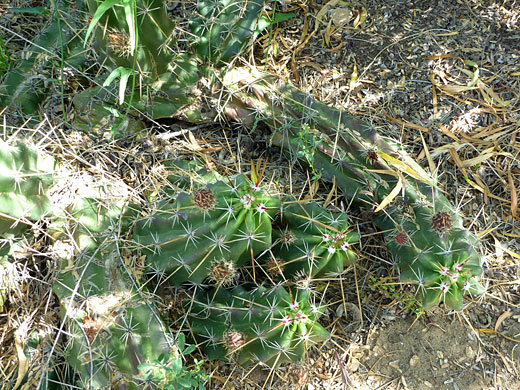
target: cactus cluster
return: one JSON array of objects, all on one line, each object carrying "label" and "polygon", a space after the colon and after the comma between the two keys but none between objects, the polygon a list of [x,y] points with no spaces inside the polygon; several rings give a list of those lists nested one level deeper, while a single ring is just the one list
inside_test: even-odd
[{"label": "cactus cluster", "polygon": [[[463,307],[462,295],[466,293],[478,295],[483,293],[483,288],[479,283],[482,265],[482,255],[477,251],[478,241],[463,226],[461,217],[436,184],[434,178],[427,173],[404,151],[396,144],[378,135],[373,128],[342,111],[331,108],[293,87],[279,82],[275,77],[244,69],[235,69],[225,74],[224,83],[231,93],[229,113],[239,114],[247,126],[258,120],[265,121],[274,130],[272,141],[283,147],[290,156],[298,156],[325,180],[333,180],[346,197],[362,208],[374,211],[373,223],[384,233],[390,253],[394,258],[402,280],[417,284],[417,294],[422,300],[425,310],[443,301],[457,311]],[[321,136],[314,143],[302,145],[302,139],[298,136],[302,123],[310,130]],[[307,153],[301,153],[302,147]]]},{"label": "cactus cluster", "polygon": [[[149,273],[176,286],[194,284],[194,295],[184,303],[191,335],[211,359],[232,359],[245,366],[257,362],[273,367],[287,361],[298,361],[305,357],[309,346],[325,340],[329,333],[317,322],[324,310],[313,290],[297,285],[297,279],[339,275],[357,258],[353,246],[360,238],[350,227],[345,213],[333,213],[318,204],[270,194],[262,188],[258,169],[252,169],[251,176],[223,177],[208,175],[198,183],[174,179],[184,190],[174,196],[164,196],[151,205],[149,213],[120,205],[105,206],[96,197],[82,197],[65,215],[55,216],[52,237],[60,240],[71,239],[76,252],[71,259],[62,259],[62,271],[52,288],[60,300],[62,319],[70,338],[65,358],[80,378],[82,388],[142,388],[146,385],[143,364],[161,360],[161,355],[178,356],[170,334],[155,310],[153,297],[136,284],[121,257],[119,247],[120,231],[131,231],[134,249],[145,256]],[[261,120],[273,129],[272,142],[311,166],[316,175],[333,182],[354,205],[373,211],[373,223],[382,231],[402,280],[414,283],[425,310],[441,302],[461,310],[464,294],[481,294],[484,288],[479,284],[482,262],[477,240],[463,227],[462,219],[431,177],[394,143],[377,135],[374,129],[343,112],[331,108],[271,76],[229,66],[265,26],[260,17],[265,1],[198,0],[197,15],[189,21],[192,36],[188,42],[190,53],[178,51],[176,28],[161,0],[145,0],[106,8],[117,1],[88,0],[89,11],[97,21],[94,41],[102,60],[116,71],[97,80],[101,85],[120,75],[119,98],[129,104],[124,114],[117,109],[117,87],[95,86],[75,95],[74,128],[88,132],[134,133],[144,126],[136,118],[144,114],[151,119],[179,116],[195,123],[206,119],[195,104],[201,95],[200,84],[220,105],[222,112],[254,129]],[[12,146],[0,144],[0,237],[18,233],[51,211],[45,191],[52,181],[53,162],[42,159],[38,152],[23,145]],[[33,115],[44,98],[45,86],[38,77],[27,77],[47,51],[36,49],[6,76],[0,88],[0,106],[14,106]],[[69,46],[68,56],[80,62],[78,36],[62,38],[58,19],[36,39],[37,48]],[[129,95],[123,96],[129,77],[134,77]],[[6,285],[0,285],[0,309],[5,298]],[[3,245],[0,255],[5,256],[10,247]]]},{"label": "cactus cluster", "polygon": [[[250,179],[243,175],[212,180],[189,192],[180,192],[177,197],[163,199],[150,215],[136,221],[133,237],[141,253],[146,254],[146,262],[152,274],[160,275],[174,285],[189,283],[197,285],[199,292],[186,302],[191,333],[207,354],[210,359],[232,357],[242,365],[257,361],[273,366],[285,361],[298,361],[305,357],[307,345],[326,339],[328,333],[316,322],[322,311],[311,300],[315,299],[310,290],[296,288],[296,281],[303,277],[334,276],[342,272],[356,257],[351,245],[358,241],[358,234],[349,230],[346,214],[331,212],[316,203],[285,199],[265,193],[254,165]],[[211,339],[202,342],[209,334]]]}]

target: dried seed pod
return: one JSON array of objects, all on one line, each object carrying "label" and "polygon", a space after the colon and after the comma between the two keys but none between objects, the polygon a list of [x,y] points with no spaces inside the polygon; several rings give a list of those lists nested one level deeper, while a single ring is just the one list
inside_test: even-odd
[{"label": "dried seed pod", "polygon": [[229,351],[234,351],[240,348],[245,343],[244,336],[243,334],[239,332],[234,330],[231,330],[224,335],[225,344]]},{"label": "dried seed pod", "polygon": [[282,260],[278,257],[271,257],[271,259],[267,262],[266,267],[267,265],[267,272],[272,275],[281,275],[283,272],[284,268],[284,264]]},{"label": "dried seed pod", "polygon": [[231,261],[225,259],[221,259],[213,263],[210,268],[210,278],[213,282],[219,286],[224,286],[233,284],[237,275],[237,272],[234,265]]},{"label": "dried seed pod", "polygon": [[453,225],[452,217],[449,213],[445,211],[443,211],[436,213],[432,218],[432,229],[440,234],[444,234],[448,232],[449,232]]},{"label": "dried seed pod", "polygon": [[205,211],[212,210],[215,206],[217,202],[215,196],[212,191],[208,188],[203,188],[194,192],[193,197],[194,202],[196,206]]},{"label": "dried seed pod", "polygon": [[286,230],[285,231],[281,233],[280,240],[281,244],[288,246],[289,245],[295,242],[296,238],[295,234],[292,231]]}]

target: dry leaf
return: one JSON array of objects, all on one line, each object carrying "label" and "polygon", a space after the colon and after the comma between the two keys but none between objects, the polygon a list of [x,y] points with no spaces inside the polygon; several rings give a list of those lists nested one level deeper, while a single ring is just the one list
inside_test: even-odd
[{"label": "dry leaf", "polygon": [[350,9],[346,8],[337,8],[331,11],[331,19],[334,24],[339,28],[346,26],[350,21],[351,17],[351,13]]},{"label": "dry leaf", "polygon": [[357,83],[358,79],[358,74],[357,63],[355,58],[354,56],[352,57],[354,61],[353,70],[350,78],[349,89],[349,90],[353,90],[355,87]]},{"label": "dry leaf", "polygon": [[203,149],[202,148],[198,141],[196,139],[191,131],[189,131],[188,134],[189,139],[191,148],[195,151],[199,151]]},{"label": "dry leaf", "polygon": [[483,153],[478,156],[474,158],[466,160],[462,162],[462,167],[471,167],[481,163],[485,161],[495,155],[497,153]]},{"label": "dry leaf", "polygon": [[490,101],[487,102],[491,104],[492,104],[492,106],[494,102],[497,102],[493,105],[498,105],[498,106],[505,107],[509,105],[511,101],[505,101],[500,98],[494,91],[491,87],[489,87],[481,81],[479,80],[477,84],[478,87],[481,91],[484,97],[486,98],[487,94]]},{"label": "dry leaf", "polygon": [[509,173],[508,171],[508,182],[510,187],[511,197],[511,209],[512,215],[515,219],[517,216],[518,202],[518,198],[513,178],[510,171]]},{"label": "dry leaf", "polygon": [[499,331],[498,330],[502,322],[506,319],[512,315],[512,312],[508,311],[506,311],[500,315],[497,320],[495,326],[495,331]]},{"label": "dry leaf", "polygon": [[388,164],[396,168],[401,171],[406,173],[412,177],[420,181],[430,185],[434,185],[429,178],[421,176],[416,170],[405,163],[383,152],[378,152],[378,155],[384,159]]},{"label": "dry leaf", "polygon": [[467,92],[465,91],[476,89],[476,87],[472,87],[459,85],[439,85],[438,88],[445,92],[453,94],[459,94],[457,93]]},{"label": "dry leaf", "polygon": [[365,7],[362,7],[361,11],[359,13],[356,17],[354,23],[354,29],[358,29],[359,26],[366,20],[367,16],[367,11]]},{"label": "dry leaf", "polygon": [[332,201],[337,189],[336,184],[336,180],[334,175],[332,178],[332,187],[324,203],[324,207],[327,207]]},{"label": "dry leaf", "polygon": [[437,102],[436,83],[434,77],[434,73],[431,73],[430,76],[430,80],[432,84],[432,97],[433,111],[434,117],[437,117],[438,107],[437,109],[438,100]]},{"label": "dry leaf", "polygon": [[398,195],[401,190],[403,186],[403,181],[404,180],[400,179],[392,191],[386,196],[375,210],[376,213],[382,210]]},{"label": "dry leaf", "polygon": [[18,371],[17,380],[13,388],[15,390],[20,386],[22,382],[24,377],[28,370],[28,363],[27,359],[23,350],[23,342],[22,335],[17,331],[15,334],[15,346],[17,351],[18,359]]},{"label": "dry leaf", "polygon": [[324,35],[324,40],[326,45],[329,46],[330,46],[330,37],[332,33],[332,20],[329,20],[329,21],[325,30]]}]

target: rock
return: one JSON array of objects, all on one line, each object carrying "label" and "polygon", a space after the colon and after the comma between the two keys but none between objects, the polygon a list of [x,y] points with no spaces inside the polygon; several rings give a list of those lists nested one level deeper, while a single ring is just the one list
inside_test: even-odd
[{"label": "rock", "polygon": [[347,365],[347,368],[352,372],[356,372],[359,368],[360,364],[359,360],[353,357],[352,356]]},{"label": "rock", "polygon": [[409,364],[411,368],[415,367],[419,361],[420,360],[418,356],[417,355],[413,355],[410,359]]}]

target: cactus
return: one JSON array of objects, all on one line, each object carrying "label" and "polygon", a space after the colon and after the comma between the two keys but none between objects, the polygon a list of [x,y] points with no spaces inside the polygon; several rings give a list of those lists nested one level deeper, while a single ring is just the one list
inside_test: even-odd
[{"label": "cactus", "polygon": [[12,146],[0,139],[0,237],[7,234],[14,235],[26,229],[30,223],[38,220],[50,213],[51,207],[46,191],[52,183],[52,175],[54,171],[54,160],[34,148],[21,143]]},{"label": "cactus", "polygon": [[145,374],[137,368],[141,363],[155,360],[162,354],[171,354],[175,352],[172,348],[172,338],[153,308],[152,300],[134,289],[127,277],[123,276],[119,267],[120,259],[114,244],[100,246],[96,255],[81,255],[77,257],[73,269],[65,268],[53,288],[55,293],[59,296],[62,309],[62,317],[67,325],[67,332],[72,336],[65,355],[68,363],[80,377],[82,388],[107,389],[112,386],[125,384],[130,389],[140,389],[145,384],[140,380]]},{"label": "cactus", "polygon": [[[8,107],[22,112],[27,115],[34,116],[38,114],[40,105],[44,100],[48,91],[49,82],[56,82],[55,78],[59,79],[61,75],[45,75],[41,72],[53,68],[53,61],[57,62],[62,59],[66,66],[76,68],[81,67],[85,61],[85,52],[81,44],[81,39],[75,32],[74,25],[76,18],[70,17],[67,21],[67,25],[73,27],[69,29],[62,28],[65,23],[57,17],[52,19],[49,23],[24,51],[23,59],[17,61],[15,66],[7,72],[0,86],[0,108]],[[73,6],[69,8],[66,4],[59,3],[59,7],[62,14],[68,14],[74,12]]]},{"label": "cactus", "polygon": [[[477,251],[478,241],[463,227],[462,218],[437,186],[434,179],[429,175],[404,151],[396,144],[379,136],[372,127],[339,110],[334,109],[314,100],[311,96],[278,81],[275,77],[244,69],[234,69],[226,73],[223,82],[231,95],[226,111],[229,116],[251,126],[258,120],[264,120],[274,131],[273,142],[283,147],[291,155],[301,158],[326,180],[334,180],[345,196],[361,207],[375,207],[374,224],[383,231],[391,254],[397,260],[401,279],[417,284],[417,294],[422,298],[424,307],[428,309],[442,301],[454,309],[462,308],[462,293],[481,294],[483,289],[478,282],[481,273],[482,257]],[[318,133],[318,138],[299,137],[300,130],[304,124],[310,132]]]},{"label": "cactus", "polygon": [[[173,344],[173,338],[159,317],[152,298],[142,289],[137,290],[135,283],[123,268],[117,241],[119,229],[126,230],[130,222],[135,219],[136,209],[116,203],[110,207],[103,206],[98,198],[80,198],[70,211],[68,226],[63,226],[63,231],[70,232],[77,252],[73,259],[62,259],[62,270],[53,286],[53,290],[60,299],[62,319],[71,338],[65,353],[67,362],[79,376],[81,388],[98,389],[108,389],[118,385],[130,389],[139,389],[146,385],[144,379],[145,371],[138,368],[140,364],[157,360],[160,355],[174,355],[178,353]],[[61,219],[55,225],[54,236],[66,242],[56,229]]]},{"label": "cactus", "polygon": [[[76,109],[75,126],[82,131],[88,131],[100,121],[99,134],[109,129],[112,136],[138,130],[142,125],[135,122],[135,118],[145,115],[149,120],[176,116],[191,122],[214,120],[217,114],[216,110],[204,111],[204,104],[197,99],[205,85],[199,81],[205,78],[216,81],[215,68],[223,67],[244,51],[246,46],[264,29],[272,22],[260,17],[265,0],[251,0],[240,2],[201,0],[197,3],[198,14],[189,20],[191,32],[188,36],[194,53],[180,52],[176,40],[175,23],[169,18],[162,0],[137,1],[137,8],[144,11],[136,13],[137,27],[135,37],[128,25],[129,15],[127,7],[112,7],[102,15],[95,30],[95,46],[102,59],[106,59],[114,70],[123,69],[130,75],[134,69],[139,71],[139,88],[127,95],[126,102],[130,104],[131,119],[119,112],[116,106],[117,91],[101,92],[106,87],[94,87],[75,96],[74,103]],[[95,17],[100,5],[96,0],[88,0],[90,13]],[[132,41],[137,43],[136,49],[132,47]],[[106,80],[101,78],[99,84]]]},{"label": "cactus", "polygon": [[196,5],[200,16],[190,20],[190,28],[195,38],[194,47],[195,52],[202,60],[218,67],[230,62],[243,51],[247,44],[252,42],[266,25],[258,21],[266,0],[249,0],[241,2],[236,2],[228,0],[199,0]]},{"label": "cactus", "polygon": [[185,282],[200,283],[208,277],[219,286],[229,284],[236,274],[236,268],[254,260],[254,256],[268,249],[271,244],[272,218],[279,209],[279,198],[263,194],[258,182],[240,175],[226,182],[218,181],[188,193],[182,191],[174,202],[168,199],[161,201],[152,214],[138,221],[135,227],[133,237],[142,253],[147,254],[147,263],[152,272],[167,273],[171,282],[177,286]]},{"label": "cactus", "polygon": [[267,271],[273,274],[283,274],[286,278],[302,272],[313,277],[342,273],[344,267],[353,263],[356,256],[351,244],[359,240],[358,234],[349,231],[346,213],[331,213],[313,202],[305,203],[293,201],[284,206],[279,228],[275,230],[275,238],[272,253],[273,257],[267,265]]},{"label": "cactus", "polygon": [[317,321],[323,310],[313,299],[309,290],[299,290],[289,291],[278,285],[269,289],[263,286],[248,289],[242,285],[231,290],[220,288],[198,293],[193,299],[186,302],[185,306],[190,309],[188,320],[196,341],[210,359],[231,359],[244,366],[258,362],[274,367],[284,362],[299,361],[307,357],[307,347],[328,339],[329,334]]}]

